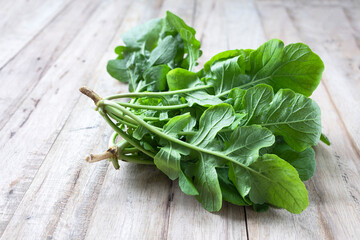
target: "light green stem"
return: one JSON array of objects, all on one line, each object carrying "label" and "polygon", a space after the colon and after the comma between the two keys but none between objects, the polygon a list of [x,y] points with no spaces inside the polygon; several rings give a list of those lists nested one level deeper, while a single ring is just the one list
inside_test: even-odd
[{"label": "light green stem", "polygon": [[[167,95],[172,95],[184,93],[191,92],[199,90],[211,88],[213,86],[209,85],[205,85],[201,86],[190,88],[172,91],[158,92],[139,92],[127,93],[119,94],[111,96],[104,98],[105,100],[109,100],[121,98],[129,98],[148,97],[161,97]],[[130,103],[134,103],[132,102],[130,101]]]},{"label": "light green stem", "polygon": [[259,174],[259,173],[245,165],[232,159],[227,156],[220,153],[209,150],[193,145],[170,136],[155,128],[138,117],[130,111],[129,111],[123,107],[118,105],[117,104],[107,100],[101,100],[98,105],[110,105],[116,107],[125,114],[132,118],[147,129],[160,137],[183,146],[194,150],[200,152],[211,155],[216,156],[229,161],[238,165],[244,168],[249,171]]},{"label": "light green stem", "polygon": [[[139,150],[152,158],[154,158],[155,154],[145,149],[135,140],[131,137],[129,136],[123,131],[114,123],[111,120],[107,115],[102,109],[103,108],[99,108],[98,110],[108,124],[125,140],[133,146],[139,149]],[[116,105],[115,103],[114,105]]]}]

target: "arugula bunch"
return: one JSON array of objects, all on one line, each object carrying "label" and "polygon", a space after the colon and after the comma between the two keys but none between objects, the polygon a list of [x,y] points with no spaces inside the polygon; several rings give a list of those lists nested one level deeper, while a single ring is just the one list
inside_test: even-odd
[{"label": "arugula bunch", "polygon": [[[323,61],[303,43],[290,44],[286,46],[278,39],[269,40],[257,49],[231,50],[219,53],[209,60],[199,72],[194,72],[194,67],[201,54],[200,43],[195,37],[195,30],[174,14],[168,12],[165,18],[152,20],[131,30],[123,35],[124,46],[117,47],[115,51],[118,55],[117,59],[108,61],[107,69],[111,76],[123,82],[128,82],[130,93],[118,94],[101,99],[96,93],[86,87],[80,88],[81,92],[93,99],[97,110],[115,131],[110,140],[110,147],[104,154],[91,154],[86,161],[93,162],[108,158],[113,162],[115,169],[119,168],[118,160],[141,164],[153,164],[172,180],[179,179],[179,185],[184,194],[193,195],[209,211],[219,211],[223,200],[242,206],[251,206],[258,211],[266,211],[269,205],[284,208],[293,213],[301,213],[308,205],[308,194],[303,182],[311,178],[315,170],[315,154],[312,148],[321,139],[328,144],[328,140],[321,133],[320,109],[314,101],[308,98],[319,84],[324,68]],[[122,98],[132,98],[129,102],[117,101]],[[118,134],[123,139],[117,143]]]}]

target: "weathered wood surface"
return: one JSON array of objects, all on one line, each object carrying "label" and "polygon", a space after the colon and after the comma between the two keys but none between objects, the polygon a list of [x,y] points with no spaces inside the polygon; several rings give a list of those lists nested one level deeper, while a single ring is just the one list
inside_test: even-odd
[{"label": "weathered wood surface", "polygon": [[[358,239],[360,235],[360,94],[360,1],[321,0],[311,1],[260,0],[254,1],[147,0],[131,1],[101,0],[81,1],[19,1],[2,1],[0,11],[0,156],[2,166],[0,170],[0,235],[2,239],[246,239]],[[153,167],[145,167],[122,163],[120,171],[116,171],[106,162],[87,164],[83,159],[87,153],[100,151],[106,148],[110,129],[94,111],[90,101],[79,94],[77,89],[82,85],[88,85],[104,95],[126,90],[127,86],[112,80],[105,68],[107,60],[114,57],[113,48],[121,42],[120,35],[128,29],[151,18],[164,16],[166,9],[177,13],[198,30],[197,36],[202,42],[203,55],[200,64],[219,51],[236,48],[254,48],[270,38],[280,38],[286,43],[303,41],[324,59],[326,67],[322,82],[313,97],[322,109],[323,132],[333,141],[330,148],[321,143],[316,148],[317,171],[314,177],[306,183],[310,198],[310,205],[301,215],[294,215],[279,209],[272,209],[266,213],[256,213],[252,209],[225,204],[220,212],[213,214],[206,212],[194,198],[182,194],[178,186]]]}]

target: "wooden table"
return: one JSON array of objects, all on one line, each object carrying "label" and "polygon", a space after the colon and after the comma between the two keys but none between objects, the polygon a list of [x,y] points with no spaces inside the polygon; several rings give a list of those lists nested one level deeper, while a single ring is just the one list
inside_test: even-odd
[{"label": "wooden table", "polygon": [[[360,239],[360,7],[360,1],[323,0],[308,1],[241,1],[159,0],[155,1],[75,0],[55,1],[31,0],[2,1],[0,9],[0,160],[0,236],[4,239],[229,239]],[[201,65],[214,54],[224,50],[238,48],[255,48],[268,39],[279,38],[288,43],[301,41],[309,45],[325,61],[326,69],[321,83],[313,97],[321,106],[323,131],[333,143],[330,148],[321,143],[315,147],[317,166],[315,176],[306,183],[310,199],[310,206],[298,216],[279,209],[272,209],[265,213],[258,213],[249,208],[239,207],[225,203],[220,213],[210,213],[204,210],[194,198],[183,194],[179,189],[177,182],[172,183],[166,176],[153,167],[122,163],[118,172],[106,161],[90,165],[83,160],[87,153],[105,151],[111,130],[94,110],[92,102],[77,91],[80,86],[87,85],[104,95],[126,90],[127,86],[115,81],[106,73],[106,61],[114,57],[113,48],[121,43],[120,35],[133,26],[155,17],[163,17],[166,10],[171,10],[197,29],[197,37],[201,40],[204,53],[200,61]]]}]

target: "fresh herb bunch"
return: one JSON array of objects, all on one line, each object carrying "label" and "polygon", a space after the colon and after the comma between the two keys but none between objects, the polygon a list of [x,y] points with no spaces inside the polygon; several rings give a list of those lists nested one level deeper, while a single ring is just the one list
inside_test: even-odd
[{"label": "fresh herb bunch", "polygon": [[[308,205],[308,194],[303,182],[311,178],[315,170],[315,154],[313,148],[321,138],[324,142],[329,143],[325,136],[321,134],[320,108],[309,97],[319,84],[324,68],[322,60],[304,44],[298,43],[286,46],[278,39],[269,40],[257,49],[231,50],[220,53],[209,60],[199,72],[194,72],[194,67],[201,54],[199,41],[195,39],[195,30],[174,14],[168,12],[165,18],[152,20],[131,30],[123,35],[124,46],[119,46],[114,50],[118,55],[117,59],[109,61],[107,69],[111,76],[123,82],[129,82],[129,92],[102,98],[86,87],[80,88],[81,92],[93,99],[97,110],[115,131],[110,140],[109,148],[104,154],[92,154],[87,157],[87,161],[94,162],[107,158],[113,162],[115,169],[119,168],[118,160],[135,163],[155,165],[172,180],[179,179],[179,186],[185,194],[194,195],[207,211],[219,211],[223,200],[242,206],[252,206],[257,211],[266,211],[269,205],[284,208],[293,213],[301,213]],[[116,101],[123,98],[131,98],[130,102]],[[123,140],[117,143],[118,134]]]}]

